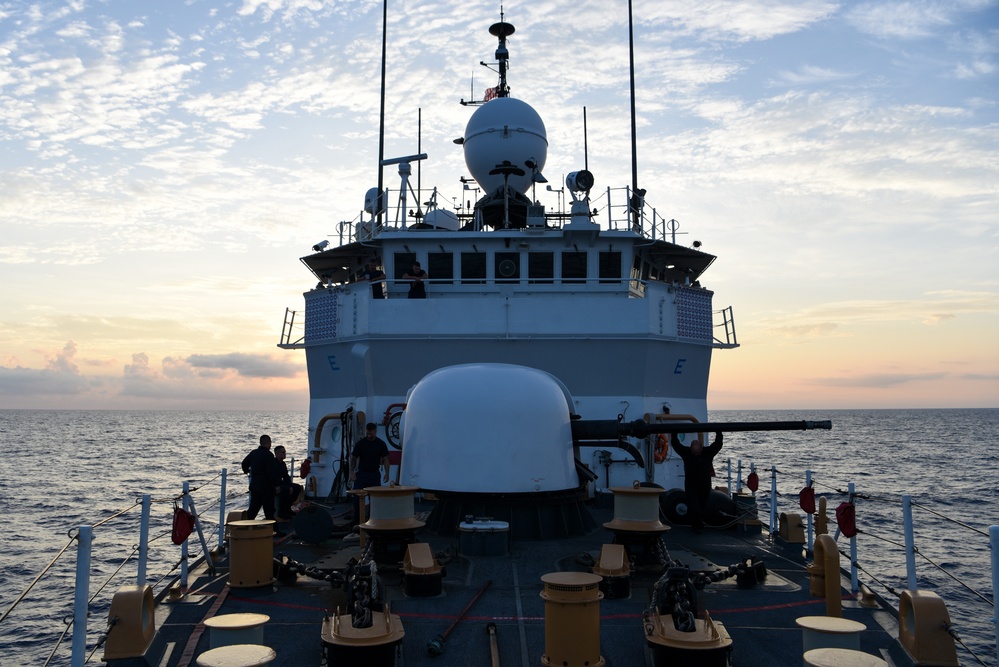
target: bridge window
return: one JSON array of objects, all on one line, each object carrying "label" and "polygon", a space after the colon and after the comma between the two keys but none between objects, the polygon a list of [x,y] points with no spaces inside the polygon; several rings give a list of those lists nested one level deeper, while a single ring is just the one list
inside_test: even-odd
[{"label": "bridge window", "polygon": [[621,281],[622,261],[620,252],[610,251],[599,253],[599,277],[602,283],[617,283]]},{"label": "bridge window", "polygon": [[393,278],[396,280],[401,280],[403,275],[409,273],[412,269],[413,262],[417,261],[417,257],[415,253],[395,253],[393,263]]},{"label": "bridge window", "polygon": [[561,275],[563,283],[584,283],[587,276],[587,254],[584,252],[570,251],[562,252],[562,270]]},{"label": "bridge window", "polygon": [[475,252],[463,252],[461,255],[461,278],[463,284],[484,284],[486,276],[486,254]]},{"label": "bridge window", "polygon": [[428,265],[426,269],[433,283],[451,283],[454,276],[453,267],[453,253],[441,252],[432,252],[428,254]]},{"label": "bridge window", "polygon": [[552,284],[554,276],[554,253],[550,252],[530,252],[528,255],[528,274],[529,282],[533,284]]}]

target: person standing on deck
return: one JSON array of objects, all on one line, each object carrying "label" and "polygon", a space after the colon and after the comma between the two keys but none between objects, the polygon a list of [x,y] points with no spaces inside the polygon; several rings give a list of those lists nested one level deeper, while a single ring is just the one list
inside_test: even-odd
[{"label": "person standing on deck", "polygon": [[278,518],[285,519],[292,519],[291,507],[303,489],[302,485],[292,482],[287,465],[284,460],[286,456],[285,446],[279,445],[274,448],[275,468],[278,484],[277,498],[278,502]]},{"label": "person standing on deck", "polygon": [[378,268],[378,264],[376,259],[370,259],[365,269],[361,274],[362,278],[367,281],[372,283],[372,298],[377,299],[384,299],[384,284],[385,274],[382,270]]},{"label": "person standing on deck", "polygon": [[690,524],[694,532],[700,532],[703,527],[703,516],[706,509],[711,489],[711,477],[713,473],[713,459],[722,448],[723,437],[721,432],[716,432],[715,441],[706,449],[699,438],[694,438],[689,447],[680,443],[676,434],[672,434],[672,446],[684,463],[684,486]]},{"label": "person standing on deck", "polygon": [[274,520],[274,506],[275,496],[278,490],[278,482],[275,467],[275,458],[271,451],[271,439],[269,435],[260,435],[260,445],[244,458],[241,465],[244,473],[250,475],[249,487],[250,499],[247,514],[248,519],[254,520],[262,507],[265,519]]},{"label": "person standing on deck", "polygon": [[412,280],[410,287],[408,298],[412,299],[417,298],[426,298],[426,291],[424,281],[429,278],[428,274],[421,269],[421,265],[418,261],[414,261],[412,267],[411,272],[405,274],[401,277],[405,280]]},{"label": "person standing on deck", "polygon": [[[351,489],[358,490],[372,486],[380,486],[382,481],[387,483],[389,479],[389,469],[388,448],[385,442],[377,437],[377,425],[369,422],[366,426],[366,435],[355,443],[349,460]],[[359,500],[358,496],[353,496],[354,516],[353,524],[359,522]],[[384,466],[384,477],[380,479],[379,466]]]}]

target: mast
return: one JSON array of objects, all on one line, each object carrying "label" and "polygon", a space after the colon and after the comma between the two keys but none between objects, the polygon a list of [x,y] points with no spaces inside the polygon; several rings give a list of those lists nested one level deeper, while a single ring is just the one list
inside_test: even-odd
[{"label": "mast", "polygon": [[501,6],[501,21],[490,26],[489,31],[491,35],[498,37],[499,43],[495,55],[499,68],[499,82],[496,91],[496,97],[509,97],[509,90],[506,77],[509,57],[509,52],[506,45],[506,37],[515,33],[515,27],[511,24],[504,21],[504,14]]},{"label": "mast", "polygon": [[388,0],[383,0],[383,22],[381,64],[380,112],[378,167],[378,177],[377,181],[378,193],[376,202],[377,218],[377,226],[381,228],[383,212],[385,208],[383,170],[385,131],[386,63],[387,23],[387,8]]},{"label": "mast", "polygon": [[632,195],[629,208],[632,215],[633,229],[638,230],[640,226],[641,204],[641,195],[638,186],[637,161],[637,141],[636,118],[635,85],[634,40],[632,0],[628,0],[629,55],[630,68],[631,146],[632,176]]}]

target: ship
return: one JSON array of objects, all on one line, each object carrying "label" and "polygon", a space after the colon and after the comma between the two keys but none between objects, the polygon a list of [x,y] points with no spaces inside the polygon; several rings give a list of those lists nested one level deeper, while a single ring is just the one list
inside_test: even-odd
[{"label": "ship", "polygon": [[[768,527],[755,506],[754,487],[715,485],[698,529],[678,448],[720,441],[729,432],[829,429],[830,422],[710,422],[706,400],[713,352],[738,348],[732,307],[718,307],[705,275],[716,258],[694,243],[677,244],[676,224],[652,210],[636,180],[620,189],[599,184],[599,170],[583,165],[548,165],[548,135],[542,118],[528,102],[512,97],[507,78],[513,25],[502,16],[487,29],[497,44],[491,64],[499,79],[479,100],[461,101],[472,111],[458,139],[469,175],[457,181],[481,194],[473,206],[442,207],[437,189],[427,199],[411,185],[413,167],[429,157],[422,153],[379,159],[379,169],[394,167],[400,182],[394,191],[380,181],[363,196],[363,214],[338,226],[338,239],[320,241],[301,261],[311,274],[302,310],[287,309],[279,346],[305,353],[310,388],[308,445],[298,475],[304,488],[293,519],[279,524],[232,511],[217,549],[209,549],[188,583],[155,600],[149,586],[125,587],[115,596],[102,658],[108,665],[479,665],[593,667],[604,665],[958,665],[943,600],[926,591],[905,591],[900,610],[849,580],[821,508],[803,517],[789,511]],[[351,453],[371,423],[387,444],[385,485],[351,489]],[[538,186],[566,197],[553,207],[538,199]],[[547,173],[567,173],[562,186],[549,189]]]},{"label": "ship", "polygon": [[[343,492],[348,448],[359,434],[355,423],[376,422],[392,448],[403,452],[401,425],[410,390],[436,369],[465,364],[502,364],[529,367],[552,375],[572,393],[571,413],[599,420],[674,420],[680,414],[704,422],[712,352],[738,347],[732,308],[715,308],[712,291],[700,283],[715,257],[694,244],[676,244],[676,226],[649,211],[641,191],[632,186],[603,189],[589,169],[563,166],[569,211],[548,208],[536,200],[538,183],[546,183],[548,140],[543,118],[526,102],[511,96],[507,75],[513,25],[502,20],[488,29],[499,40],[495,53],[498,82],[474,107],[459,143],[474,189],[484,194],[470,210],[438,208],[436,189],[426,206],[410,203],[412,166],[428,157],[420,154],[380,160],[383,167],[397,166],[400,179],[395,206],[387,206],[391,192],[372,188],[366,195],[363,216],[340,224],[338,243],[320,242],[302,261],[318,282],[305,296],[304,316],[290,308],[286,314],[280,346],[305,351],[310,389],[310,494],[336,497]],[[641,481],[672,488],[683,485],[677,457],[653,465],[655,438],[629,439],[642,462]],[[591,485],[589,493],[631,481],[632,472],[614,466]],[[602,470],[602,448],[594,446],[579,452],[582,466]],[[414,261],[428,275],[416,284],[423,298],[410,298]],[[370,261],[384,277],[372,282],[363,278]]]}]

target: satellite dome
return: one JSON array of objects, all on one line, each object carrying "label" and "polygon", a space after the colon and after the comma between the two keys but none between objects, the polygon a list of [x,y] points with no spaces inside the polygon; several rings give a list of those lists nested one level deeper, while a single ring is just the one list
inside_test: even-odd
[{"label": "satellite dome", "polygon": [[[548,144],[545,126],[539,114],[528,104],[518,99],[507,97],[498,97],[482,105],[472,114],[465,129],[463,145],[466,165],[470,173],[486,194],[495,193],[504,183],[503,173],[493,173],[505,162],[520,172],[508,174],[508,184],[513,190],[522,194],[526,192],[532,183],[533,172],[540,172],[545,166]],[[529,160],[536,164],[534,170],[526,165]]]},{"label": "satellite dome", "polygon": [[483,494],[535,493],[577,489],[580,483],[575,468],[570,420],[570,397],[562,384],[548,373],[523,366],[481,363],[446,367],[432,372],[419,381],[409,393],[403,429],[404,444],[401,475],[403,483],[432,491]]},{"label": "satellite dome", "polygon": [[438,229],[444,229],[452,231],[458,230],[459,226],[459,220],[456,214],[451,211],[443,209],[433,209],[424,214],[423,223]]}]

